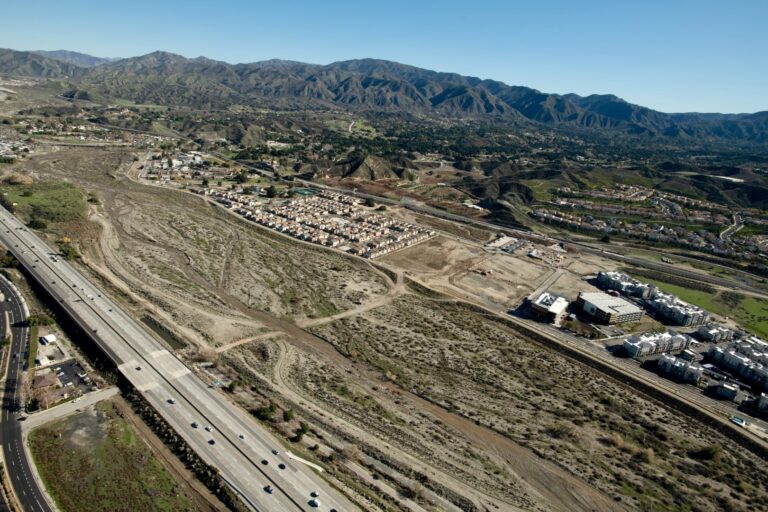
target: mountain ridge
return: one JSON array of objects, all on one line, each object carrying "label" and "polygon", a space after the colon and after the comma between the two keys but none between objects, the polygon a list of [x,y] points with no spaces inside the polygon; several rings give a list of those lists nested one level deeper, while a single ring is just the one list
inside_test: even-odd
[{"label": "mountain ridge", "polygon": [[224,108],[234,105],[303,109],[312,108],[399,113],[418,116],[534,123],[615,132],[638,136],[699,140],[739,140],[768,143],[768,112],[745,114],[691,113],[665,113],[630,103],[612,94],[579,95],[546,93],[532,88],[452,73],[434,71],[380,59],[356,59],[321,65],[275,59],[251,63],[233,64],[201,57],[191,59],[172,53],[160,51],[85,67],[27,52],[0,49],[0,73],[71,79],[91,97],[122,98],[138,102],[201,108]]},{"label": "mountain ridge", "polygon": [[83,53],[66,50],[55,50],[51,51],[43,50],[35,50],[31,52],[39,55],[75,65],[87,68],[114,61],[121,59],[118,58],[111,58],[97,57]]}]

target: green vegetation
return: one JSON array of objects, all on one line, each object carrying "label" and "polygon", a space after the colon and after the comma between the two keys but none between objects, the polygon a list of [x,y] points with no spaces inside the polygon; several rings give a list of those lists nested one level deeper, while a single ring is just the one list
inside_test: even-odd
[{"label": "green vegetation", "polygon": [[29,316],[26,321],[27,326],[31,327],[42,326],[48,326],[53,324],[53,319],[45,315],[34,314]]},{"label": "green vegetation", "polygon": [[47,228],[47,223],[46,223],[40,219],[34,218],[29,221],[28,226],[29,227],[33,229],[39,230],[43,230]]},{"label": "green vegetation", "polygon": [[738,322],[747,330],[761,337],[768,337],[768,300],[727,292],[711,293],[682,286],[655,279],[650,279],[643,277],[638,278],[657,286],[663,291],[677,295],[680,299],[703,308],[715,314],[731,318]]},{"label": "green vegetation", "polygon": [[38,329],[37,324],[31,327],[29,346],[28,353],[27,368],[30,369],[34,368],[39,345],[38,338]]},{"label": "green vegetation", "polygon": [[136,434],[132,427],[122,418],[112,402],[105,402],[98,405],[95,413],[88,411],[33,431],[29,439],[30,448],[46,487],[62,512],[95,512],[123,510],[142,511],[183,511],[194,510],[192,503],[181,491],[170,475],[152,455],[150,449]]},{"label": "green vegetation", "polygon": [[149,328],[159,336],[173,349],[184,349],[187,345],[183,340],[167,327],[155,319],[155,318],[145,314],[141,319]]},{"label": "green vegetation", "polygon": [[0,267],[5,268],[18,268],[19,264],[18,260],[9,252],[11,251],[7,251],[0,259]]},{"label": "green vegetation", "polygon": [[276,404],[271,401],[268,405],[256,408],[251,410],[251,414],[261,421],[271,421],[275,412],[276,412],[277,408]]},{"label": "green vegetation", "polygon": [[76,248],[69,244],[62,244],[59,248],[61,254],[66,260],[71,261],[80,258],[80,255]]},{"label": "green vegetation", "polygon": [[14,211],[24,216],[43,222],[64,222],[81,219],[84,215],[86,210],[86,204],[82,194],[76,187],[68,182],[47,180],[28,185],[0,184],[0,194],[4,194],[4,202],[11,204],[16,203]]}]

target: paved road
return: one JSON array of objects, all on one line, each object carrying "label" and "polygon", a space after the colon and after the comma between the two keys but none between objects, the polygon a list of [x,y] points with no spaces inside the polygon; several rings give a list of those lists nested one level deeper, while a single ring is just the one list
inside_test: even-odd
[{"label": "paved road", "polygon": [[[719,277],[682,268],[678,265],[655,262],[610,251],[585,243],[543,235],[530,231],[525,231],[448,212],[419,204],[408,198],[393,199],[367,194],[355,190],[329,186],[299,179],[292,179],[297,182],[309,188],[332,191],[363,198],[369,198],[380,203],[400,206],[427,215],[497,231],[502,231],[510,235],[546,244],[561,243],[576,247],[583,251],[620,262],[666,273],[735,290],[742,290],[764,295],[766,291],[743,282]],[[745,272],[709,262],[705,263],[725,268],[735,273],[741,273],[757,280],[763,279]],[[619,251],[624,250],[621,246],[612,246],[611,251]],[[688,258],[693,261],[700,261],[694,259]]]},{"label": "paved road", "polygon": [[52,511],[45,498],[44,493],[33,476],[32,469],[23,448],[22,427],[19,414],[24,408],[21,385],[21,378],[24,371],[30,331],[23,323],[26,319],[21,300],[16,291],[4,278],[0,278],[0,292],[8,299],[0,304],[0,336],[6,332],[4,312],[8,311],[12,340],[10,348],[11,355],[3,400],[2,417],[0,424],[0,437],[2,441],[4,458],[15,494],[26,512]]},{"label": "paved road", "polygon": [[720,239],[725,241],[730,239],[732,235],[739,231],[743,226],[743,221],[741,217],[738,213],[734,213],[733,218],[733,224],[720,233]]},{"label": "paved road", "polygon": [[768,431],[768,422],[739,410],[738,405],[733,402],[715,399],[703,393],[701,389],[689,384],[678,384],[656,373],[642,368],[640,362],[634,359],[617,357],[608,352],[603,344],[577,336],[547,324],[541,324],[526,320],[514,318],[518,322],[532,327],[561,342],[589,352],[598,358],[629,373],[648,381],[672,394],[682,397],[692,403],[725,416],[738,415],[746,418],[748,422],[763,429]]},{"label": "paved road", "polygon": [[[276,439],[244,411],[228,402],[218,391],[211,389],[137,322],[51,249],[4,208],[0,208],[0,240],[84,331],[101,347],[127,379],[204,460],[218,469],[224,480],[256,510],[270,511],[307,510],[354,510],[353,506],[347,499],[311,470],[291,460],[282,453],[273,454],[272,450],[280,446]],[[311,503],[313,491],[319,491],[320,507],[314,507]],[[273,488],[274,492],[266,492],[267,487]],[[191,426],[196,421],[197,429]]]}]

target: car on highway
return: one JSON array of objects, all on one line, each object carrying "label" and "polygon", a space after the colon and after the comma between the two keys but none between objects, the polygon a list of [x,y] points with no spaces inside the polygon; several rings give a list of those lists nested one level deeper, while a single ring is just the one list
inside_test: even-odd
[{"label": "car on highway", "polygon": [[275,449],[270,450],[272,451],[272,454],[277,455],[279,454],[279,451]]},{"label": "car on highway", "polygon": [[212,431],[212,427],[210,426],[206,426],[205,429],[205,431],[210,432]]},{"label": "car on highway", "polygon": [[274,490],[271,486],[268,485],[264,487],[264,491],[270,494],[271,494],[275,491]]},{"label": "car on highway", "polygon": [[286,465],[283,463],[279,463],[278,466],[278,468],[282,470],[286,469]]},{"label": "car on highway", "polygon": [[261,462],[262,465],[268,465],[269,463],[269,461],[265,459],[262,459]]},{"label": "car on highway", "polygon": [[241,440],[245,440],[246,439],[245,435],[241,433],[240,435],[239,433],[239,437]]},{"label": "car on highway", "polygon": [[737,425],[742,427],[746,427],[747,426],[747,422],[742,418],[738,416],[730,416],[730,421]]},{"label": "car on highway", "polygon": [[198,422],[194,421],[191,423],[191,427],[197,429],[199,425]]},{"label": "car on highway", "polygon": [[176,404],[176,399],[172,398],[169,398],[167,401],[168,403],[174,405],[172,404]]},{"label": "car on highway", "polygon": [[207,442],[211,445],[215,445],[215,443],[216,443],[214,439],[211,439]]},{"label": "car on highway", "polygon": [[315,498],[319,497],[319,492],[317,491],[312,491],[310,494],[311,497]]}]

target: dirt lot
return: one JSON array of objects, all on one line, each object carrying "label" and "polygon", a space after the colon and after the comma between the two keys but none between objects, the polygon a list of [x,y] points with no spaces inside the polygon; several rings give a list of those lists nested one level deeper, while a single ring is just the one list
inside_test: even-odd
[{"label": "dirt lot", "polygon": [[519,257],[498,253],[490,253],[483,250],[479,245],[457,240],[443,236],[438,236],[428,241],[381,258],[380,263],[404,270],[406,274],[435,289],[441,290],[456,296],[468,297],[481,302],[510,308],[533,291],[552,272],[549,268],[525,256]]}]

